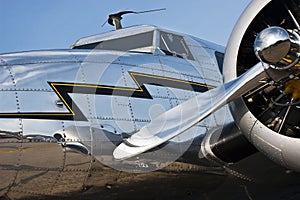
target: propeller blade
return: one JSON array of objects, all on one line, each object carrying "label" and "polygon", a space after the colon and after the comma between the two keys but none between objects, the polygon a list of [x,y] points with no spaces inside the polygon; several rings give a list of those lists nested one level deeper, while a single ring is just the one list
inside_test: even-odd
[{"label": "propeller blade", "polygon": [[266,77],[262,64],[260,62],[238,78],[231,81],[221,86],[200,94],[165,112],[140,129],[140,130],[118,146],[113,153],[114,158],[122,160],[135,156],[160,145],[180,134],[205,118],[209,115],[229,102],[239,97],[257,86],[259,81]]}]

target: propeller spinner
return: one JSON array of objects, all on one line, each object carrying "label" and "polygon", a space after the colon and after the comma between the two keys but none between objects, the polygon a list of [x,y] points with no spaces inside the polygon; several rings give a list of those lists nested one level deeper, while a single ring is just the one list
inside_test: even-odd
[{"label": "propeller spinner", "polygon": [[292,67],[299,62],[300,42],[300,38],[299,34],[295,31],[288,31],[280,27],[270,27],[265,29],[258,34],[254,43],[254,50],[256,55],[258,59],[268,64],[272,67],[278,69],[287,69]]}]

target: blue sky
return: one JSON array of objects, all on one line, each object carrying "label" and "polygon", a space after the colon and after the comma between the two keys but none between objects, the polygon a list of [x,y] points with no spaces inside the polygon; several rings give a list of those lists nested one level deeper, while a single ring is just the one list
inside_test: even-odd
[{"label": "blue sky", "polygon": [[226,45],[227,41],[234,26],[239,16],[250,2],[250,0],[181,0],[114,0],[112,1],[104,0],[5,0],[0,0],[0,53],[23,51],[43,49],[67,49],[79,38],[113,30],[113,27],[107,24],[103,28],[101,26],[107,18],[108,14],[124,10],[142,11],[147,9],[166,8],[166,11],[136,15],[126,15],[122,26],[130,26],[138,24],[151,24],[176,31],[185,33],[223,45]]}]

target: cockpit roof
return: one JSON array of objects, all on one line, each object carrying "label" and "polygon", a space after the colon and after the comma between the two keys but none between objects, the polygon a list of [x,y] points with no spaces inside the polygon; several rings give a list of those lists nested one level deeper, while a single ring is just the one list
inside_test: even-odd
[{"label": "cockpit roof", "polygon": [[144,25],[142,26],[137,26],[119,30],[96,35],[79,39],[79,40],[74,43],[71,48],[76,49],[95,49],[116,50],[127,51],[138,50],[144,52],[148,52],[149,48],[153,47],[153,34],[157,27],[153,26],[148,26]]},{"label": "cockpit roof", "polygon": [[72,48],[85,45],[103,41],[105,41],[120,38],[122,38],[138,34],[149,32],[159,29],[157,27],[153,26],[146,25],[142,25],[140,26],[135,26],[118,30],[116,31],[112,31],[104,33],[86,37],[80,39],[75,42],[72,46]]},{"label": "cockpit roof", "polygon": [[72,46],[73,49],[82,49],[105,50],[111,50],[128,51],[148,53],[153,53],[157,50],[167,55],[171,55],[186,58],[191,60],[195,60],[194,59],[184,39],[184,36],[161,29],[155,26],[143,25],[109,32],[80,39],[74,44]]},{"label": "cockpit roof", "polygon": [[[126,51],[146,53],[151,53],[160,52],[166,55],[170,55],[187,59],[194,60],[194,56],[192,54],[189,46],[187,40],[187,35],[177,33],[150,25],[139,25],[141,26],[136,26],[122,29],[79,39],[79,40],[74,43],[71,48],[74,49],[81,49],[104,50],[109,50]],[[198,44],[201,43],[201,46],[210,46],[212,45],[208,42],[196,40]]]}]

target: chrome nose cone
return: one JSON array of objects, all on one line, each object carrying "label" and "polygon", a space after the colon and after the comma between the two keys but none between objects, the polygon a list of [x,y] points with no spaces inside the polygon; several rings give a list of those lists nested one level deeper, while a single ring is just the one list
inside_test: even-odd
[{"label": "chrome nose cone", "polygon": [[273,26],[275,27],[270,27],[265,29],[259,33],[255,40],[254,45],[254,49],[255,53],[259,60],[265,63],[269,64],[269,66],[275,69],[279,70],[283,70],[291,68],[295,66],[299,62],[300,50],[300,36],[298,30],[286,30],[280,27]]},{"label": "chrome nose cone", "polygon": [[258,35],[254,43],[254,50],[258,58],[264,62],[270,64],[275,64],[281,61],[288,54],[291,47],[290,37],[288,32],[284,29],[280,27],[271,27],[266,29],[265,29],[261,32]]}]

